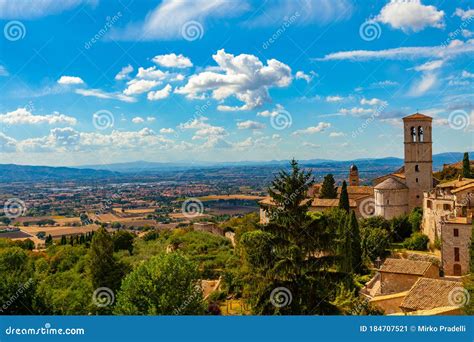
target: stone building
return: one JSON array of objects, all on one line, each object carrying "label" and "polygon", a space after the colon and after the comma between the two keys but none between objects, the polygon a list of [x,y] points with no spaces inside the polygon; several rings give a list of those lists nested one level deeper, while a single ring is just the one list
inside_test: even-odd
[{"label": "stone building", "polygon": [[422,226],[424,234],[427,235],[432,243],[439,243],[441,246],[441,254],[442,268],[445,274],[449,276],[460,276],[469,273],[469,263],[470,257],[469,252],[472,229],[472,220],[474,209],[474,179],[461,179],[439,184],[433,190],[424,194],[423,211],[423,219]]},{"label": "stone building", "polygon": [[374,187],[375,205],[375,215],[384,217],[384,218],[388,219],[408,213],[408,188],[405,184],[394,177],[391,177],[378,184]]},{"label": "stone building", "polygon": [[348,185],[353,186],[359,186],[359,176],[358,169],[356,165],[352,164],[350,167],[349,177],[349,181]]}]

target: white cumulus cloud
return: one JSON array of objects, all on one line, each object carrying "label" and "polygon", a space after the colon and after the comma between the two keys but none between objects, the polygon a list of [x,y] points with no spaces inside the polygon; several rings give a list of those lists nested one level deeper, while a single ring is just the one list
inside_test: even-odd
[{"label": "white cumulus cloud", "polygon": [[72,76],[62,76],[58,79],[57,83],[64,85],[77,85],[84,84],[84,82],[80,77]]},{"label": "white cumulus cloud", "polygon": [[40,124],[57,125],[61,124],[74,125],[77,123],[77,120],[73,117],[62,114],[55,112],[53,114],[43,115],[33,115],[28,109],[24,108],[19,108],[14,111],[8,112],[4,114],[0,114],[0,123],[11,125],[36,125]]},{"label": "white cumulus cloud", "polygon": [[188,68],[193,66],[193,65],[190,59],[186,57],[181,54],[177,55],[174,53],[170,53],[172,54],[160,55],[156,56],[153,58],[153,62],[161,66],[169,68]]},{"label": "white cumulus cloud", "polygon": [[164,88],[156,91],[152,91],[147,94],[147,99],[151,101],[154,101],[163,99],[168,98],[172,90],[172,86],[169,84],[167,84]]}]

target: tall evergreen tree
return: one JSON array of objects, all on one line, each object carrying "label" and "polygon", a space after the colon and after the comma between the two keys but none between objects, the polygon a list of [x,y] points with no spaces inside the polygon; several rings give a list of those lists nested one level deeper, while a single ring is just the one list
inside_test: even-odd
[{"label": "tall evergreen tree", "polygon": [[62,235],[60,242],[61,245],[66,245],[67,243],[66,236],[64,235]]},{"label": "tall evergreen tree", "polygon": [[120,282],[123,275],[123,271],[120,265],[114,257],[114,247],[112,238],[105,228],[101,227],[96,232],[93,237],[89,252],[90,260],[89,268],[92,284],[94,288],[105,287],[115,290],[119,288]]},{"label": "tall evergreen tree", "polygon": [[334,178],[332,174],[327,174],[324,178],[321,188],[319,196],[320,198],[324,198],[333,199],[337,198],[337,191],[335,186],[335,182]]},{"label": "tall evergreen tree", "polygon": [[[334,313],[334,307],[328,302],[329,282],[323,278],[327,273],[322,271],[333,264],[333,257],[321,257],[322,252],[334,251],[334,230],[328,228],[323,215],[308,215],[309,202],[306,197],[307,190],[314,182],[312,175],[299,169],[297,161],[291,160],[291,172],[281,171],[272,183],[269,193],[274,204],[269,210],[269,223],[254,231],[243,234],[240,240],[243,248],[244,259],[249,269],[247,276],[251,291],[250,295],[252,308],[256,314],[313,314]],[[291,300],[287,300],[283,306],[271,304],[273,290],[284,288],[288,299],[291,295]],[[273,298],[277,300],[282,298]]]},{"label": "tall evergreen tree", "polygon": [[350,208],[348,192],[347,191],[347,185],[346,181],[343,181],[339,202],[339,208],[344,210],[349,213]]},{"label": "tall evergreen tree", "polygon": [[351,239],[351,252],[352,256],[351,258],[352,266],[352,270],[356,273],[360,271],[362,264],[362,258],[361,239],[359,225],[354,210],[352,210],[350,216],[348,223],[348,232],[347,232]]},{"label": "tall evergreen tree", "polygon": [[469,157],[469,153],[467,152],[464,153],[463,161],[462,176],[465,178],[471,178],[470,162]]}]

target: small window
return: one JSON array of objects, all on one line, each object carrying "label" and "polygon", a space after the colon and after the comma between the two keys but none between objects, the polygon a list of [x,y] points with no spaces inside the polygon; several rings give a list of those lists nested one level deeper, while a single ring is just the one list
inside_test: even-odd
[{"label": "small window", "polygon": [[427,207],[430,209],[432,209],[432,202],[433,201],[429,200],[427,202]]},{"label": "small window", "polygon": [[420,182],[419,181],[417,177],[416,179],[416,183]]},{"label": "small window", "polygon": [[418,195],[415,197],[418,199],[421,197]]},{"label": "small window", "polygon": [[452,210],[451,209],[451,208],[450,204],[443,204],[443,210],[448,211]]},{"label": "small window", "polygon": [[419,172],[419,165],[415,165],[415,172]]},{"label": "small window", "polygon": [[458,237],[459,235],[459,231],[456,227],[453,231],[453,235],[454,237]]},{"label": "small window", "polygon": [[460,260],[459,249],[460,248],[456,247],[454,249],[454,260],[455,262],[459,262]]},{"label": "small window", "polygon": [[389,200],[388,201],[387,199],[386,204],[389,205]]}]

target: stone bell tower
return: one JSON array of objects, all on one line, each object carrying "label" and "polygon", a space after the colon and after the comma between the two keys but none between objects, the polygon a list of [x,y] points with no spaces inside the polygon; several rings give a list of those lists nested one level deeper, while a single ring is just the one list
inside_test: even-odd
[{"label": "stone bell tower", "polygon": [[359,186],[359,176],[358,169],[356,165],[352,164],[350,167],[349,176],[349,185],[352,186]]},{"label": "stone bell tower", "polygon": [[406,185],[408,188],[408,209],[411,210],[416,207],[422,207],[423,203],[423,192],[430,191],[433,187],[432,164],[432,118],[423,114],[417,113],[403,118],[404,126],[404,169],[406,180]]}]

